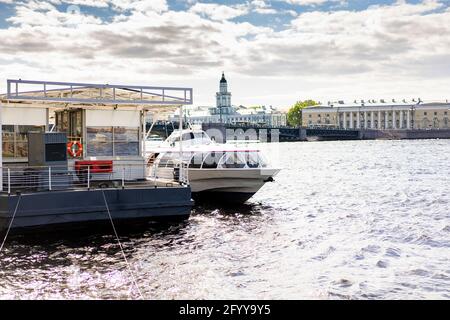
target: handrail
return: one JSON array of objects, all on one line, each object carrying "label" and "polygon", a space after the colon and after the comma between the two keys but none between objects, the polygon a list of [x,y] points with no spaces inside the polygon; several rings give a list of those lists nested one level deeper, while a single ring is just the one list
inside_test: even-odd
[{"label": "handrail", "polygon": [[[106,188],[121,188],[145,186],[156,186],[158,178],[156,165],[154,165],[153,178],[148,171],[148,168],[140,164],[130,164],[126,165],[116,165],[109,172],[93,170],[89,164],[83,167],[51,166],[16,166],[0,167],[1,172],[3,172],[2,191],[6,192],[10,194],[17,192],[58,191],[63,190],[70,190]],[[187,165],[183,163],[180,168],[180,177],[178,183],[188,185],[188,180]]]}]

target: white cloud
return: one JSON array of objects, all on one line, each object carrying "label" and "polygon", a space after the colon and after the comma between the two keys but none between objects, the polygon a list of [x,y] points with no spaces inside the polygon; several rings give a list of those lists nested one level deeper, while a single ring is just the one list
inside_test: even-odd
[{"label": "white cloud", "polygon": [[150,0],[152,1],[146,0],[108,0],[114,8],[122,10],[133,10],[143,12],[150,12],[154,11],[160,13],[168,10],[168,6],[166,0]]},{"label": "white cloud", "polygon": [[55,6],[49,2],[32,0],[25,3],[18,4],[16,7],[16,15],[6,20],[16,25],[29,26],[50,26],[59,27],[71,25],[96,24],[100,24],[103,22],[99,18],[89,15],[85,15],[81,13],[74,13],[57,10]]},{"label": "white cloud", "polygon": [[57,5],[63,4],[76,5],[84,6],[97,7],[101,7],[103,8],[108,7],[109,0],[49,0],[50,3]]},{"label": "white cloud", "polygon": [[296,5],[309,6],[321,5],[321,4],[333,2],[344,2],[346,1],[338,0],[280,0],[278,1],[283,1],[288,3]]},{"label": "white cloud", "polygon": [[[396,96],[447,97],[450,71],[450,10],[435,10],[443,7],[439,2],[430,0],[417,4],[399,2],[393,5],[373,6],[364,11],[309,12],[300,14],[282,32],[266,27],[259,27],[247,22],[237,23],[230,19],[256,9],[272,9],[266,1],[255,1],[236,7],[196,3],[186,12],[169,11],[165,1],[127,1],[132,10],[115,18],[111,23],[85,13],[78,16],[58,11],[54,1],[29,1],[16,7],[16,15],[8,20],[15,24],[7,29],[0,29],[0,64],[4,78],[32,78],[65,81],[119,82],[170,85],[194,85],[197,103],[213,103],[218,79],[222,70],[227,71],[235,103],[286,105],[300,98],[315,98],[323,101],[338,98],[387,98]],[[124,1],[109,0],[107,4],[121,11],[128,9]],[[0,91],[4,91],[4,80],[0,84]]]},{"label": "white cloud", "polygon": [[221,20],[227,20],[235,18],[244,15],[248,14],[249,10],[248,5],[240,5],[232,6],[222,5],[210,3],[202,3],[198,2],[189,9],[190,12],[211,18],[211,19],[220,21]]}]

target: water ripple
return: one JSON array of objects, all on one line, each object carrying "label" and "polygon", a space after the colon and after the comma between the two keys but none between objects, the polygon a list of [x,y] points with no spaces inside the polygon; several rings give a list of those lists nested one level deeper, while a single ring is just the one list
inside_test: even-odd
[{"label": "water ripple", "polygon": [[[450,298],[450,174],[450,140],[428,140],[424,141],[357,141],[271,144],[265,146],[273,160],[279,159],[283,169],[274,183],[267,184],[247,205],[233,208],[225,208],[212,205],[197,207],[188,221],[169,225],[149,225],[133,231],[120,232],[125,251],[144,296],[151,299],[219,299],[223,298],[248,299],[397,299]],[[0,256],[0,299],[135,299],[139,298],[112,232],[90,232],[83,234],[33,238],[19,237],[8,241],[6,249]]]}]

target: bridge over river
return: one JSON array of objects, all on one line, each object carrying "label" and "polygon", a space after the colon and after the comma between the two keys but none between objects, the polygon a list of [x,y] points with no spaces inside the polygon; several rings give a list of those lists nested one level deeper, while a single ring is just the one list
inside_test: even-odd
[{"label": "bridge over river", "polygon": [[[211,123],[206,123],[201,126],[205,131],[213,129],[221,132],[225,138],[231,129],[234,139],[243,140],[249,139],[247,134],[250,130],[258,136],[261,141],[273,142],[278,141],[282,142],[293,141],[306,141],[311,140],[315,141],[338,140],[357,140],[390,139],[433,139],[437,138],[446,139],[450,139],[450,129],[430,130],[420,130],[416,129],[408,130],[366,130],[348,129],[326,128],[317,127],[309,128],[275,127],[242,125]],[[162,122],[154,125],[152,129],[152,134],[157,134],[162,137],[165,138],[178,128],[178,123],[166,122]],[[152,125],[148,124],[147,129]]]}]

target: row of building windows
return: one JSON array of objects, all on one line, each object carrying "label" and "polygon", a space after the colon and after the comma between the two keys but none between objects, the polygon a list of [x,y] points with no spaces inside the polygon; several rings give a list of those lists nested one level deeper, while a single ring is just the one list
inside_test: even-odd
[{"label": "row of building windows", "polygon": [[[432,122],[426,118],[421,121],[418,127],[426,128],[431,127],[436,128],[440,128],[441,121],[435,117]],[[444,118],[442,123],[444,128],[448,128],[450,122],[448,118]],[[321,120],[317,121],[316,125],[327,124],[332,124],[330,120],[326,119],[323,124]],[[388,120],[388,128],[393,128],[392,124],[392,120]],[[407,120],[402,121],[402,127],[407,127]],[[356,128],[358,127],[358,122],[353,120],[353,127]],[[378,120],[374,120],[374,127],[378,129]],[[351,121],[345,121],[346,127],[350,127]],[[367,125],[370,129],[371,126],[371,120],[367,120]],[[398,128],[400,125],[400,121],[396,119],[396,127]],[[344,127],[344,122],[341,120],[339,123],[340,127]],[[384,119],[381,122],[383,129],[386,123]],[[313,125],[313,121],[309,119],[308,123],[310,126]],[[365,125],[362,121],[359,127],[364,127]]]},{"label": "row of building windows", "polygon": [[[225,117],[224,115],[223,120],[224,122],[233,123],[243,122],[254,123],[262,123],[269,124],[285,125],[285,117],[281,116],[270,116],[248,117]],[[188,118],[187,120],[192,123],[197,124],[212,122],[220,122],[220,117],[213,118],[209,117],[203,118]]]},{"label": "row of building windows", "polygon": [[[448,112],[446,111],[444,111],[444,116],[447,116],[448,114]],[[363,118],[364,116],[364,112],[361,112],[360,114]],[[437,116],[438,114],[438,112],[434,112],[434,116]],[[319,117],[323,116],[321,114],[317,114],[317,117],[321,118]],[[388,115],[391,116],[392,116],[392,112],[388,112]],[[344,115],[343,114],[339,114],[339,117],[344,117]],[[397,114],[395,115],[400,115],[400,110],[399,112],[394,112]],[[427,112],[423,112],[424,116],[427,116]],[[353,116],[356,117],[357,115],[357,113],[353,113]],[[326,114],[326,117],[330,117],[330,114]],[[309,114],[309,118],[312,118],[312,116],[313,115]],[[377,114],[377,112],[373,112],[376,114]],[[369,115],[370,117],[370,114]]]}]

